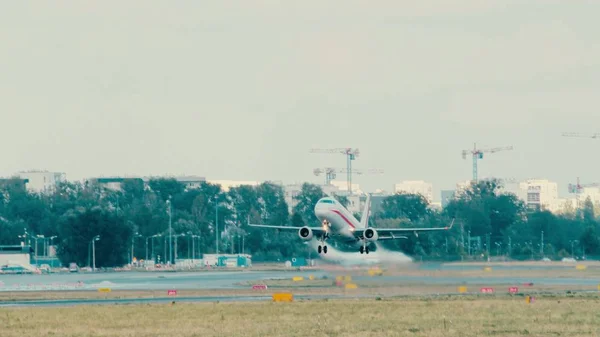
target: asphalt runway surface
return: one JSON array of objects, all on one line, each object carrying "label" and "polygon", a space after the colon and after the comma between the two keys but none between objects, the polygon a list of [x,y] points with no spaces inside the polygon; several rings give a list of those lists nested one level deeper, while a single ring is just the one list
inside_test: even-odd
[{"label": "asphalt runway surface", "polygon": [[[187,290],[212,289],[216,290],[231,289],[248,289],[248,285],[240,285],[236,283],[270,279],[290,279],[294,276],[303,276],[307,279],[310,275],[318,279],[326,277],[332,279],[344,272],[338,271],[315,270],[293,271],[253,271],[249,269],[245,271],[162,272],[123,272],[101,273],[65,273],[34,275],[0,275],[0,292],[81,290],[97,291],[98,288],[110,288],[114,290]],[[377,277],[377,283],[383,286],[401,286],[407,284],[434,285],[451,284],[463,285],[476,284],[487,284],[491,285],[533,283],[537,285],[562,285],[567,286],[598,285],[598,279],[581,277],[523,277],[518,275],[520,270],[549,270],[574,267],[572,266],[506,266],[494,266],[494,270],[514,271],[514,275],[506,277],[480,276],[436,277],[405,275],[383,275]],[[143,299],[79,299],[22,301],[0,302],[0,306],[35,306],[116,303],[137,303],[170,302],[173,298],[147,298]],[[178,297],[176,301],[200,302],[266,300],[271,297],[240,296]],[[481,266],[429,264],[415,264],[411,269],[427,271],[462,270],[482,270]],[[322,299],[325,295],[304,295],[296,298],[311,299]],[[374,280],[369,276],[353,276],[353,281]],[[341,295],[327,295],[326,298],[332,298]]]}]

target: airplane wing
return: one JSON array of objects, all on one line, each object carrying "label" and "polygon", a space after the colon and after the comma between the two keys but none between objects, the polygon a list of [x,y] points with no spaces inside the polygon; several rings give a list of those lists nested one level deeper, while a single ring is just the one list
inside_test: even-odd
[{"label": "airplane wing", "polygon": [[[275,225],[270,225],[252,224],[248,223],[248,226],[253,227],[263,228],[267,228],[281,230],[297,231],[304,227],[291,226]],[[315,235],[319,235],[323,233],[324,232],[323,227],[307,227],[310,228]]]},{"label": "airplane wing", "polygon": [[372,227],[361,229],[355,229],[355,236],[362,236],[365,231],[369,229],[373,229],[377,232],[378,236],[378,240],[406,239],[407,237],[400,234],[409,233],[414,233],[417,237],[419,232],[427,232],[434,231],[449,230],[453,227],[454,219],[453,219],[450,225],[445,227],[423,228],[380,228]]}]

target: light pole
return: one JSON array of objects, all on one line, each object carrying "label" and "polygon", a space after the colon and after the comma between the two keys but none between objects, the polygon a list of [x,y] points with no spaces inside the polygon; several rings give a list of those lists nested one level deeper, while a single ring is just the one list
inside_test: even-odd
[{"label": "light pole", "polygon": [[570,240],[572,251],[572,258],[574,258],[574,243],[578,242],[578,240]]},{"label": "light pole", "polygon": [[132,236],[131,251],[131,258],[130,260],[133,265],[134,253],[134,239],[137,237],[141,237],[141,235],[137,232]]},{"label": "light pole", "polygon": [[37,236],[33,236],[33,238],[35,242],[35,248],[34,252],[35,256],[36,266],[38,266],[38,241],[39,239],[43,239],[45,237],[42,235],[35,235]]},{"label": "light pole", "polygon": [[219,245],[218,226],[218,195],[219,194],[215,195],[215,213],[216,211],[215,220],[215,231],[216,249],[216,254],[218,259],[219,249]]},{"label": "light pole", "polygon": [[[187,232],[188,236],[188,252],[187,257],[189,260],[190,256],[190,241],[193,241],[194,241],[194,234],[190,231]],[[192,259],[192,263],[193,261],[193,242],[192,243],[192,255],[191,253]]]},{"label": "light pole", "polygon": [[167,201],[169,218],[169,263],[172,264],[173,262],[172,242],[172,219],[171,202],[171,198],[172,198],[169,194],[169,197]]},{"label": "light pole", "polygon": [[146,260],[148,260],[148,240],[150,237],[151,241],[151,255],[150,255],[153,260],[155,259],[154,254],[154,239],[155,237],[159,237],[162,235],[160,234],[156,234],[146,238]]},{"label": "light pole", "polygon": [[541,245],[540,249],[542,257],[543,259],[544,255],[544,231],[541,231]]},{"label": "light pole", "polygon": [[182,236],[186,236],[186,234],[184,233],[180,234],[178,234],[174,235],[175,239],[175,247],[174,251],[175,255],[175,260],[177,257],[177,249],[178,237]]},{"label": "light pole", "polygon": [[[192,244],[191,250],[192,252],[191,256],[192,258],[192,263],[196,262],[195,261],[195,244],[196,238],[199,238],[200,236],[194,234],[190,231],[186,234],[189,234],[189,236],[187,237],[191,238]],[[188,250],[189,248],[189,243],[188,244]],[[189,257],[189,252],[188,254],[188,259]],[[189,240],[187,241],[189,242]]]},{"label": "light pole", "polygon": [[470,229],[468,232],[468,255],[471,256],[471,242]]},{"label": "light pole", "polygon": [[97,235],[92,239],[92,246],[93,264],[93,270],[95,273],[95,241],[97,241],[101,238],[99,237],[101,236]]},{"label": "light pole", "polygon": [[198,235],[196,236],[198,240],[198,256],[200,259],[201,255],[201,235]]},{"label": "light pole", "polygon": [[58,237],[55,235],[50,237],[49,236],[46,250],[46,257],[50,256],[49,255],[49,247],[53,246],[52,245],[53,238],[54,239]]},{"label": "light pole", "polygon": [[195,245],[196,237],[197,237],[196,235],[192,235],[192,262],[194,265],[195,261]]}]

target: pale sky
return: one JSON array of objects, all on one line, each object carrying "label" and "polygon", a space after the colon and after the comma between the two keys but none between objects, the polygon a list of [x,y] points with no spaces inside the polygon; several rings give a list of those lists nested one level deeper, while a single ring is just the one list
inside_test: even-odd
[{"label": "pale sky", "polygon": [[471,177],[471,160],[462,160],[461,150],[472,148],[474,141],[483,148],[512,145],[515,150],[491,154],[479,162],[480,177],[547,178],[558,182],[561,194],[566,195],[567,184],[580,176],[582,182],[600,182],[599,163],[600,139],[562,138],[562,131],[600,132],[600,1],[506,0],[470,0],[418,2],[412,1],[142,1],[5,1],[0,7],[0,139],[2,146],[0,176],[8,176],[20,170],[39,169],[66,172],[68,180],[101,175],[151,175],[174,174],[201,175],[208,179],[305,181],[322,182],[311,173],[315,167],[346,167],[344,155],[310,154],[309,148],[351,147],[361,149],[353,167],[383,169],[384,175],[354,177],[364,190],[386,189],[403,180],[432,181],[436,200],[439,192]]}]

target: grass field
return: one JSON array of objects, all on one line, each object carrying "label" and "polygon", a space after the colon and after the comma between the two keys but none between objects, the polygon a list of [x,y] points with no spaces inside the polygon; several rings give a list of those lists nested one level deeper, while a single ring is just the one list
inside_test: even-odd
[{"label": "grass field", "polygon": [[60,308],[22,308],[0,309],[0,323],[2,337],[41,336],[225,336],[425,336],[431,337],[446,336],[597,336],[600,332],[600,299],[595,295],[584,297],[542,297],[530,304],[526,303],[523,297],[503,298],[491,298],[453,296],[440,299],[423,298],[413,299],[298,301],[291,303],[256,302],[248,303],[161,304],[143,305],[84,306]]}]

